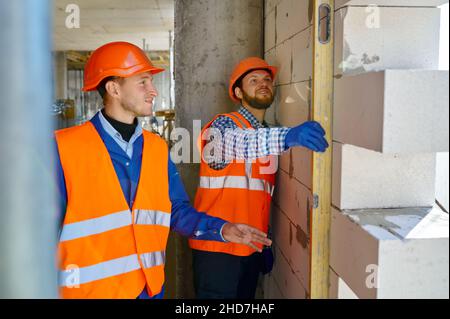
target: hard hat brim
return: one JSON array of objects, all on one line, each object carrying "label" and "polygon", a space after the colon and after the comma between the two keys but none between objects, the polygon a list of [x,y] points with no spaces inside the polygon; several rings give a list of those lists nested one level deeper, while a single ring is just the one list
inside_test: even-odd
[{"label": "hard hat brim", "polygon": [[153,75],[160,73],[165,71],[165,69],[152,66],[143,67],[138,65],[133,67],[133,68],[128,70],[118,69],[112,69],[104,72],[101,78],[99,78],[94,82],[89,85],[84,86],[82,89],[83,92],[93,91],[97,90],[98,85],[105,79],[109,77],[116,76],[126,78],[136,75],[144,73],[149,72]]}]

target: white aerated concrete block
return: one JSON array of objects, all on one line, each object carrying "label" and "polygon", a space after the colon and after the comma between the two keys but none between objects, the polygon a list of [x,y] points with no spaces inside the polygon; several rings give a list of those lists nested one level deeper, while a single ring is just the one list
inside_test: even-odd
[{"label": "white aerated concrete block", "polygon": [[282,0],[277,4],[276,13],[276,28],[277,32],[276,39],[277,45],[285,41],[290,38],[294,35],[307,28],[311,23],[309,12],[309,1],[300,0]]},{"label": "white aerated concrete block", "polygon": [[292,82],[297,82],[308,81],[312,78],[313,64],[313,27],[309,27],[293,37],[292,60]]},{"label": "white aerated concrete block", "polygon": [[350,145],[333,143],[333,152],[332,204],[342,210],[351,209],[380,208],[423,207],[433,207],[435,200],[436,153],[424,153],[408,155],[398,155],[384,154]]},{"label": "white aerated concrete block", "polygon": [[309,119],[309,115],[311,96],[311,91],[309,82],[302,82],[279,86],[277,89],[278,93],[278,104],[276,112],[277,121],[281,126],[292,127],[302,124]]},{"label": "white aerated concrete block", "polygon": [[276,83],[280,85],[287,84],[291,83],[292,77],[292,40],[288,40],[280,44],[276,48],[275,65],[278,66],[279,71],[276,79]]},{"label": "white aerated concrete block", "polygon": [[385,153],[394,153],[449,152],[449,71],[411,70],[387,70],[385,71],[344,77],[335,80],[334,105],[334,140],[344,144],[349,144]]},{"label": "white aerated concrete block", "polygon": [[292,5],[291,0],[281,0],[277,6],[276,13],[276,41],[277,45],[288,39],[292,34],[292,30],[290,27],[290,21],[291,19],[289,15],[292,14]]},{"label": "white aerated concrete block", "polygon": [[436,7],[449,2],[448,0],[335,0],[335,9],[341,8],[345,6],[367,6],[371,5],[384,6],[388,6],[395,7],[393,6],[408,7]]},{"label": "white aerated concrete block", "polygon": [[266,17],[269,13],[270,13],[274,11],[276,7],[281,1],[282,0],[265,0],[264,2],[265,8],[264,12]]},{"label": "white aerated concrete block", "polygon": [[349,7],[338,11],[335,16],[335,75],[344,75],[357,74],[388,69],[438,69],[439,63],[440,14],[440,8],[404,8],[382,7],[378,8],[354,7]]},{"label": "white aerated concrete block", "polygon": [[432,209],[420,208],[348,211],[342,212],[332,208],[330,267],[341,277],[354,293],[361,299],[374,298],[449,298],[449,215],[436,207]]}]

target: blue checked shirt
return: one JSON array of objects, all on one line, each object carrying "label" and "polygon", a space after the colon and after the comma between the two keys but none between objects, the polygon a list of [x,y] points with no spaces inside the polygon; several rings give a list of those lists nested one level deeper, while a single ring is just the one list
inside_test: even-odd
[{"label": "blue checked shirt", "polygon": [[[205,154],[205,158],[212,169],[217,170],[223,170],[233,159],[240,160],[252,160],[271,155],[279,155],[288,149],[285,143],[286,136],[290,129],[285,127],[269,128],[266,122],[260,123],[252,113],[248,111],[245,107],[241,106],[238,112],[251,124],[253,130],[247,129],[240,129],[231,118],[224,116],[220,116],[211,124],[211,128],[217,129],[220,134],[221,141],[215,143],[214,152],[216,155],[209,157],[209,154]],[[213,141],[217,136],[214,132],[209,141]],[[220,158],[214,157],[218,154],[222,154]]]}]

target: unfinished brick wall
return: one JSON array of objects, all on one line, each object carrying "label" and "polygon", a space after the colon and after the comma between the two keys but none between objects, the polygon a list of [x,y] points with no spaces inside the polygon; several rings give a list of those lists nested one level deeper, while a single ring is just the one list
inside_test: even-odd
[{"label": "unfinished brick wall", "polygon": [[[311,173],[312,161],[312,153],[302,148],[295,148],[280,157],[280,166],[277,177],[277,184],[272,212],[272,225],[274,240],[275,263],[273,272],[265,278],[264,292],[266,298],[307,298],[309,288],[309,212],[312,195],[311,191],[312,177]],[[311,100],[312,52],[311,40],[312,32],[309,8],[309,1],[300,0],[266,0],[265,5],[265,57],[268,62],[272,63],[280,68],[279,74],[276,85],[278,98],[266,116],[266,120],[269,124],[285,126],[296,126],[310,119]]]}]

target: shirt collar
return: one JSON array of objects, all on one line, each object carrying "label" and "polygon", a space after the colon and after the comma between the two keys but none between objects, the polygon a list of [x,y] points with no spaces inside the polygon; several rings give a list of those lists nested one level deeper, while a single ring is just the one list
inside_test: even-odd
[{"label": "shirt collar", "polygon": [[249,122],[253,128],[258,129],[266,127],[268,127],[265,121],[262,122],[264,123],[260,123],[256,117],[249,111],[243,106],[241,104],[241,106],[238,112]]},{"label": "shirt collar", "polygon": [[[101,111],[98,111],[98,116],[101,124],[103,128],[113,139],[117,139],[122,141],[123,142],[127,143],[122,137],[120,133],[111,125],[103,115]],[[129,143],[133,143],[137,138],[141,136],[143,131],[140,119],[138,117],[138,124],[134,133],[130,139]]]}]

